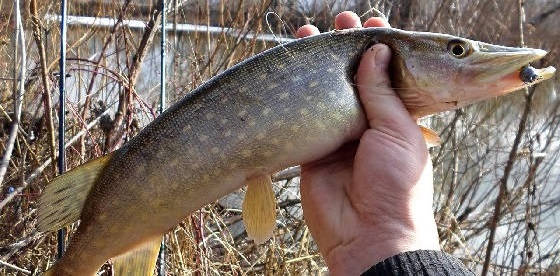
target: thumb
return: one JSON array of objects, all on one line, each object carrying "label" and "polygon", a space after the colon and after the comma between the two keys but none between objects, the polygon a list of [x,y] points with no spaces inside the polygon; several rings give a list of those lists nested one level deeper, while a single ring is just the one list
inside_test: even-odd
[{"label": "thumb", "polygon": [[388,74],[388,67],[391,56],[391,51],[388,46],[381,44],[377,44],[368,49],[363,55],[356,76],[356,81],[359,94],[370,128],[377,130],[396,137],[405,139],[417,136],[420,134],[416,123],[413,119],[396,93],[391,87],[391,81]]}]

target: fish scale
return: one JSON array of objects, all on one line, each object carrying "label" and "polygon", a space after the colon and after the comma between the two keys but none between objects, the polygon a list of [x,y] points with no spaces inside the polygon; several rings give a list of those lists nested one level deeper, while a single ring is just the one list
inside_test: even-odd
[{"label": "fish scale", "polygon": [[[270,49],[223,72],[187,95],[163,113],[120,149],[112,153],[103,164],[92,162],[76,168],[90,179],[80,198],[72,198],[68,191],[61,191],[68,179],[81,181],[70,172],[48,186],[40,204],[39,229],[49,230],[72,222],[79,213],[81,222],[69,245],[66,254],[48,273],[59,275],[92,275],[108,259],[125,253],[130,254],[116,260],[121,272],[121,263],[132,264],[134,259],[143,261],[133,263],[146,271],[151,264],[146,259],[153,255],[162,234],[171,229],[189,213],[241,187],[253,177],[267,175],[283,168],[316,160],[339,148],[342,144],[360,137],[367,125],[353,80],[360,56],[367,47],[379,42],[389,45],[394,53],[390,69],[395,87],[412,115],[417,117],[458,107],[480,99],[480,82],[469,89],[458,79],[445,79],[446,74],[467,70],[468,57],[462,58],[452,57],[447,50],[448,44],[460,42],[471,47],[476,59],[478,42],[441,34],[407,32],[388,28],[371,28],[357,30],[337,31],[299,40]],[[522,58],[517,58],[514,69],[510,59],[499,77],[518,75],[521,67],[542,56],[540,50],[526,49]],[[455,88],[468,98],[450,99],[457,102],[450,107],[449,91],[441,92],[445,88]],[[500,89],[499,93],[529,84],[509,80]],[[54,204],[53,198],[73,203],[62,209]],[[501,47],[484,44],[484,49],[517,49]],[[548,72],[536,70],[543,76]],[[473,94],[463,93],[464,88]],[[422,73],[421,69],[434,71]]]}]

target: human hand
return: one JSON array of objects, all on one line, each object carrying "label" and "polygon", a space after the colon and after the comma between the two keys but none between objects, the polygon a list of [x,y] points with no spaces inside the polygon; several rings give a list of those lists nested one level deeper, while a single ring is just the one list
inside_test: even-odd
[{"label": "human hand", "polygon": [[[387,46],[378,43],[364,53],[355,77],[359,94],[369,125],[358,142],[347,145],[323,159],[302,166],[301,194],[305,220],[332,274],[357,275],[387,258],[402,252],[422,249],[439,250],[439,239],[432,209],[433,193],[432,167],[425,142],[417,125],[391,87],[387,69],[391,54]],[[336,16],[335,27],[341,29],[361,27],[359,16],[351,12],[344,12]],[[306,25],[298,29],[297,36],[302,37],[318,34],[317,27]],[[364,27],[389,27],[388,23],[380,18],[371,18],[364,23]]]}]

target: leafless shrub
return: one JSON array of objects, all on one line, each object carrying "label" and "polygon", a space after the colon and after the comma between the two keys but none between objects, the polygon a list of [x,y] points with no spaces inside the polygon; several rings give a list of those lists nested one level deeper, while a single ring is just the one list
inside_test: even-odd
[{"label": "leafless shrub", "polygon": [[[558,212],[560,189],[559,145],[560,105],[554,82],[548,82],[525,94],[521,92],[425,120],[442,135],[443,145],[432,150],[436,191],[434,206],[443,249],[460,257],[474,271],[482,271],[493,220],[496,220],[494,246],[490,253],[489,272],[499,274],[558,274],[560,254]],[[457,0],[301,1],[283,0],[259,1],[240,0],[232,1],[219,0],[173,1],[168,16],[169,22],[185,23],[236,28],[241,31],[237,37],[207,32],[181,33],[169,32],[168,54],[169,58],[167,85],[171,103],[209,78],[238,62],[274,45],[254,39],[245,39],[246,35],[272,32],[278,35],[292,35],[301,24],[313,23],[323,31],[331,30],[334,16],[341,10],[354,10],[365,18],[371,15],[372,6],[388,14],[392,26],[414,30],[450,33],[499,44],[519,45],[519,27],[518,0]],[[69,169],[116,148],[156,116],[158,82],[151,76],[159,74],[159,43],[149,41],[149,32],[128,27],[119,23],[111,27],[71,26],[69,34],[68,57],[69,81],[68,94],[67,137],[76,137],[67,150]],[[38,6],[31,0],[22,5],[27,40],[28,60],[25,66],[30,73],[25,85],[24,107],[13,154],[0,193],[0,260],[28,270],[43,270],[55,260],[56,235],[34,233],[37,198],[47,182],[54,177],[54,170],[45,169],[54,156],[52,138],[57,132],[51,125],[56,123],[57,98],[58,22],[45,19],[59,11],[59,1],[42,1]],[[248,240],[240,223],[240,201],[234,194],[192,214],[167,235],[167,252],[166,269],[170,275],[193,274],[312,274],[327,271],[302,217],[297,177],[279,181],[276,186],[279,200],[279,226],[274,238],[264,246],[256,246]],[[560,24],[558,17],[560,2],[539,0],[526,2],[524,32],[527,46],[551,50],[549,56],[539,65],[558,64]],[[11,68],[16,61],[11,41],[14,30],[14,1],[0,1],[0,95],[1,145],[5,147],[14,112]],[[69,15],[92,16],[149,21],[157,1],[102,1],[70,0]],[[0,265],[0,274],[13,274],[14,270]],[[143,50],[144,59],[133,58]],[[498,196],[503,203],[495,209]],[[277,15],[264,18],[271,11]]]}]

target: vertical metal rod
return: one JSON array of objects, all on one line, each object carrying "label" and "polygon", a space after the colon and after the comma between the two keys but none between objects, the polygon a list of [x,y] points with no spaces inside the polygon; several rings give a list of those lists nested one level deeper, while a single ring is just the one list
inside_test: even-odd
[{"label": "vertical metal rod", "polygon": [[173,57],[173,64],[172,71],[173,71],[172,75],[173,81],[172,80],[173,88],[173,93],[177,94],[177,73],[178,61],[177,57],[178,45],[177,25],[178,9],[178,0],[174,0],[173,9],[173,50],[174,48]]},{"label": "vertical metal rod", "polygon": [[[160,81],[160,97],[159,114],[162,114],[166,107],[166,13],[165,0],[161,1],[161,11],[162,15],[161,24],[161,43],[160,47],[161,51],[161,58],[160,63],[161,68]],[[158,257],[158,275],[162,276],[166,275],[165,268],[165,235],[164,235],[161,242],[160,251]]]},{"label": "vertical metal rod", "polygon": [[160,86],[160,101],[159,112],[160,114],[165,110],[166,106],[166,13],[165,0],[163,0],[161,9],[162,9],[161,32],[161,46],[160,44],[161,52],[161,65]]},{"label": "vertical metal rod", "polygon": [[[60,28],[61,32],[60,43],[59,77],[59,131],[58,135],[59,145],[58,152],[59,150],[58,165],[59,174],[63,174],[66,168],[65,163],[65,90],[66,68],[66,36],[67,30],[66,26],[67,12],[67,0],[61,0],[61,17]],[[65,242],[66,230],[64,228],[58,230],[57,258],[59,259],[63,256],[65,249]]]}]

